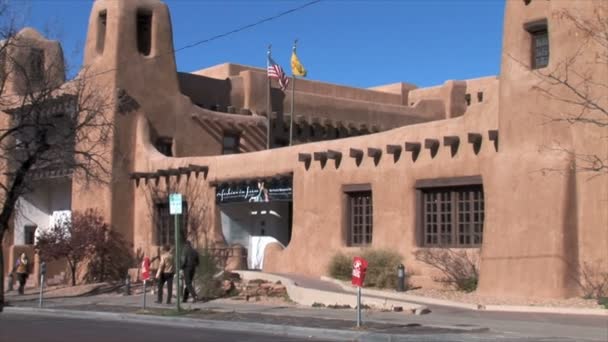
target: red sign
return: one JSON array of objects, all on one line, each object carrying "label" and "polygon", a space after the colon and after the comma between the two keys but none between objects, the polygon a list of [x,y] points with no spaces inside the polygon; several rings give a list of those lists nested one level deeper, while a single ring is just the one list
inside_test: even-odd
[{"label": "red sign", "polygon": [[145,281],[150,279],[150,260],[148,257],[144,257],[141,267],[141,279]]},{"label": "red sign", "polygon": [[362,287],[363,285],[364,280],[366,272],[368,266],[368,262],[364,259],[360,257],[354,257],[353,263],[352,280],[352,284],[356,286]]}]

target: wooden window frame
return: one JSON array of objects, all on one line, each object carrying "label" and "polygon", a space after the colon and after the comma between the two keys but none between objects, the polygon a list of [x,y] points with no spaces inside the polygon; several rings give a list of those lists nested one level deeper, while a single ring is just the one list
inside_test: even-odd
[{"label": "wooden window frame", "polygon": [[[531,69],[539,69],[547,67],[549,65],[550,57],[550,42],[549,37],[548,24],[546,19],[542,19],[535,21],[531,22],[524,25],[524,29],[530,34],[530,61]],[[546,38],[546,46],[547,50],[546,57],[546,64],[538,64],[538,50],[537,41],[541,38]]]},{"label": "wooden window frame", "polygon": [[483,187],[480,176],[422,180],[416,181],[416,223],[418,240],[417,244],[422,247],[443,248],[479,248],[483,242],[483,228],[485,216],[485,205]]},{"label": "wooden window frame", "polygon": [[[156,202],[154,205],[154,240],[158,246],[162,246],[166,244],[171,246],[175,246],[175,234],[174,219],[169,212],[169,204],[168,200],[163,202]],[[188,204],[187,201],[183,201],[182,206],[182,214],[180,218],[180,229],[182,233],[182,242],[187,238]],[[166,218],[167,222],[165,223],[160,221]]]},{"label": "wooden window frame", "polygon": [[[371,245],[373,241],[373,194],[370,184],[354,184],[342,186],[345,199],[345,206],[346,238],[347,246],[356,247],[366,247]],[[358,199],[362,202],[357,203]]]}]

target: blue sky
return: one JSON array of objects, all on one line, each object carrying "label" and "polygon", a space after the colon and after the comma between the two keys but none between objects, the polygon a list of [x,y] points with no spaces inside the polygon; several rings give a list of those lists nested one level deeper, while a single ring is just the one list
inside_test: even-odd
[{"label": "blue sky", "polygon": [[[298,55],[309,72],[310,79],[359,87],[367,87],[403,81],[421,86],[438,85],[449,79],[465,79],[499,74],[504,0],[465,0],[331,1],[327,0],[280,18],[214,41],[181,51],[176,54],[178,71],[192,71],[226,62],[265,67],[266,46],[271,43],[273,47],[273,58],[288,71],[292,40],[299,38]],[[229,0],[221,1],[167,0],[173,21],[174,48],[178,48],[237,28],[301,5],[309,1],[259,1]],[[82,52],[92,0],[30,0],[29,3],[19,3],[26,24],[47,32],[54,38],[61,40],[67,58],[72,66],[77,67],[82,63]]]}]

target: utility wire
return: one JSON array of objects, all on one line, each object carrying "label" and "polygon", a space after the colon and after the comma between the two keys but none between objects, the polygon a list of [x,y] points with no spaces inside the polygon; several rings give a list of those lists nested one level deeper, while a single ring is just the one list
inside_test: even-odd
[{"label": "utility wire", "polygon": [[[222,38],[226,37],[231,35],[254,27],[270,21],[275,20],[286,15],[296,12],[305,8],[321,2],[321,0],[314,0],[277,14],[240,27],[224,33],[220,34],[201,40],[194,42],[179,48],[168,52],[159,54],[150,59],[154,59],[170,54],[174,54],[178,52]],[[85,78],[91,78],[99,76],[106,73],[118,70],[115,68],[103,71],[96,73],[92,75],[85,76]]]},{"label": "utility wire", "polygon": [[202,40],[195,42],[180,48],[173,52],[178,52],[185,49],[197,46],[198,45],[210,42],[214,40],[228,36],[232,34],[240,32],[261,24],[274,20],[286,15],[300,10],[320,2],[322,0],[315,0],[296,7],[280,13],[276,15],[262,19],[254,23],[246,25],[225,33],[219,34],[215,36]]}]

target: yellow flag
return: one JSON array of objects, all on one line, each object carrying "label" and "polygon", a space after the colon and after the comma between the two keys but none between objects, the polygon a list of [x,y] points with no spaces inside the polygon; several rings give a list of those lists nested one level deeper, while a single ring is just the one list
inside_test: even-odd
[{"label": "yellow flag", "polygon": [[292,51],[291,62],[292,74],[296,76],[300,76],[305,77],[307,73],[306,69],[304,68],[296,54],[295,50]]}]

